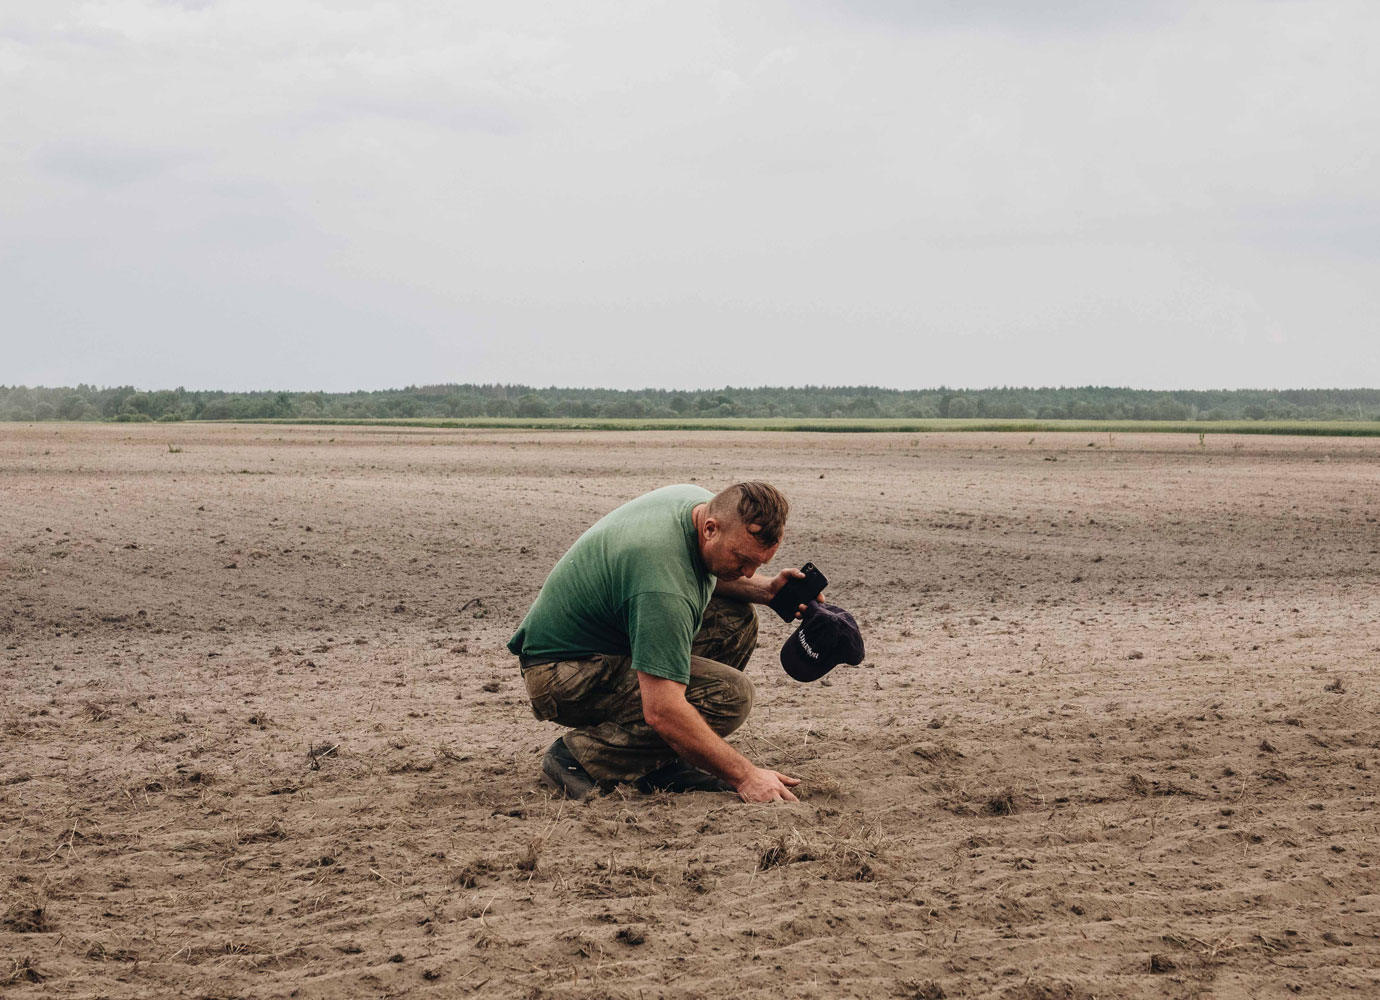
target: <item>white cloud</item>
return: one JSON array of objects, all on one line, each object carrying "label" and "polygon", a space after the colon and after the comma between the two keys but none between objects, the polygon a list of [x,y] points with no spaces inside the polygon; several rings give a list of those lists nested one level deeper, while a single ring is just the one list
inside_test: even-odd
[{"label": "white cloud", "polygon": [[[1360,2],[1112,4],[841,3],[734,5],[521,2],[479,7],[431,2],[12,0],[0,18],[0,128],[1,287],[13,335],[1,381],[131,381],[142,384],[374,385],[450,379],[629,385],[852,381],[901,385],[1135,381],[1166,386],[1380,381],[1354,364],[1380,302],[1374,224],[1380,220],[1380,75],[1369,52],[1380,9]],[[686,363],[691,342],[710,344],[724,358],[707,367]],[[842,338],[852,349],[841,361],[827,349]],[[123,349],[91,350],[98,335]]]}]

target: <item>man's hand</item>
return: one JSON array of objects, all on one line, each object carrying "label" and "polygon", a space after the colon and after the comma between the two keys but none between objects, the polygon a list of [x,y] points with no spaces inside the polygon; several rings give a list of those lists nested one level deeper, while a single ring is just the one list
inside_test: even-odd
[{"label": "man's hand", "polygon": [[752,772],[736,787],[738,793],[745,802],[763,802],[780,801],[799,802],[798,798],[790,791],[790,786],[800,785],[800,779],[773,770],[754,767]]},{"label": "man's hand", "polygon": [[[778,575],[765,583],[767,594],[766,599],[760,603],[767,603],[792,579],[803,579],[806,574],[798,568],[790,568],[781,571]],[[806,604],[799,604],[794,618],[800,619],[807,606]]]},{"label": "man's hand", "polygon": [[710,728],[698,711],[685,700],[685,685],[638,671],[637,675],[645,720],[684,761],[718,776],[732,784],[742,799],[749,802],[798,801],[788,788],[801,783],[799,779],[767,769],[758,768],[730,746]]}]

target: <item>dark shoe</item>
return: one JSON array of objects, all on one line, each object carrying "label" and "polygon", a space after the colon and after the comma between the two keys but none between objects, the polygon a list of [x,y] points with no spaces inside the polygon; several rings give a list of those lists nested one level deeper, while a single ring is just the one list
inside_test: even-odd
[{"label": "dark shoe", "polygon": [[545,776],[549,779],[570,798],[581,800],[586,798],[599,788],[598,784],[579,763],[567,747],[563,738],[558,738],[550,747],[543,758],[542,769]]},{"label": "dark shoe", "polygon": [[656,791],[679,792],[704,791],[711,792],[731,792],[736,791],[731,784],[716,776],[705,772],[681,761],[677,760],[650,773],[637,781],[636,786],[640,792],[648,793]]}]

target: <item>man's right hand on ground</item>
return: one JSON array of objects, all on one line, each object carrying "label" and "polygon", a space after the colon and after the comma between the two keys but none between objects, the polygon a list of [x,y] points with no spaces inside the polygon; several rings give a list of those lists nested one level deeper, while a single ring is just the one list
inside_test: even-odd
[{"label": "man's right hand on ground", "polygon": [[685,700],[685,684],[637,671],[645,720],[682,759],[733,784],[742,799],[747,802],[798,801],[788,787],[799,784],[801,780],[769,769],[758,768],[730,746],[711,729],[699,712]]},{"label": "man's right hand on ground", "polygon": [[794,802],[799,801],[788,786],[794,786],[800,784],[800,779],[768,769],[756,768],[737,786],[737,792],[745,802],[768,802],[780,800]]}]

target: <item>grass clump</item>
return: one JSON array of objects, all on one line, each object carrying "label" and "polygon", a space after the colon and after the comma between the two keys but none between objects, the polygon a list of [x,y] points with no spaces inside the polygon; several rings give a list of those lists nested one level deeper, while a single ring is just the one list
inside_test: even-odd
[{"label": "grass clump", "polygon": [[876,876],[875,863],[882,857],[884,838],[875,826],[859,821],[839,832],[807,835],[798,830],[782,834],[764,847],[758,849],[756,868],[760,873],[788,865],[809,863],[811,872],[822,878],[837,881],[872,882]]}]

